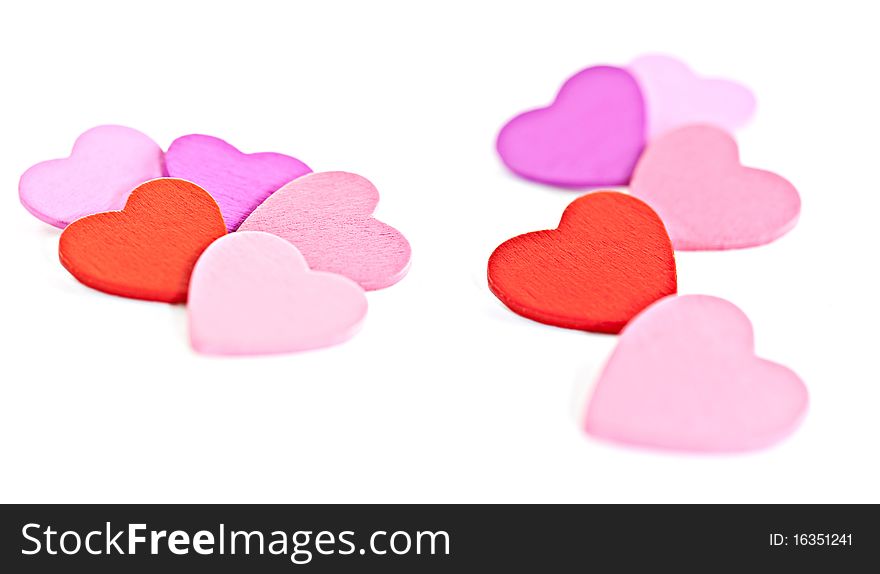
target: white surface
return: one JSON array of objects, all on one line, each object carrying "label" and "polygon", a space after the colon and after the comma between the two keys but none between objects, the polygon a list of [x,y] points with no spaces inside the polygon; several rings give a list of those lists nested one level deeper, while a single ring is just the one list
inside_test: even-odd
[{"label": "white surface", "polygon": [[[0,385],[0,500],[5,501],[197,501],[332,502],[355,501],[880,501],[880,377],[878,373],[877,139],[880,127],[875,6],[857,1],[819,8],[805,3],[740,2],[724,9],[706,2],[543,2],[475,2],[413,3],[196,3],[3,4],[0,13],[2,237],[2,381]],[[494,152],[494,135],[506,119],[521,110],[548,102],[565,77],[593,63],[623,63],[648,50],[677,54],[700,72],[739,79],[757,92],[759,113],[739,139],[745,163],[776,171],[793,181],[803,196],[800,225],[775,244],[740,252],[678,254],[680,293],[708,293],[732,300],[753,319],[759,354],[794,368],[810,388],[812,405],[804,424],[789,440],[766,452],[734,457],[683,457],[622,449],[593,441],[579,430],[578,414],[593,378],[614,345],[614,338],[552,328],[523,320],[501,306],[484,285],[485,260],[495,245],[516,233],[555,226],[564,207],[577,195],[521,181],[506,172]],[[317,170],[349,170],[368,176],[383,194],[377,215],[407,233],[414,250],[412,271],[398,286],[369,294],[370,311],[363,331],[353,341],[333,349],[282,358],[220,360],[196,356],[188,346],[185,308],[113,298],[79,285],[57,262],[58,231],[33,218],[17,202],[17,177],[34,162],[66,155],[79,132],[101,123],[121,123],[144,131],[165,148],[178,135],[197,132],[220,136],[246,151],[281,151],[297,156]]]}]

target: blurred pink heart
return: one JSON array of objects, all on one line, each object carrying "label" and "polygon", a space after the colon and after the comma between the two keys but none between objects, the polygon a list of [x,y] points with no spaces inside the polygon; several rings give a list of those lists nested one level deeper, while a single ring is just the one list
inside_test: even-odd
[{"label": "blurred pink heart", "polygon": [[147,136],[138,131],[124,126],[105,125],[90,129],[78,137],[68,158],[50,160],[34,165],[22,175],[19,184],[19,193],[22,204],[36,217],[56,227],[63,228],[76,219],[96,213],[122,209],[130,192],[141,183],[164,176],[163,153],[160,147]]},{"label": "blurred pink heart", "polygon": [[701,295],[669,296],[647,308],[624,328],[616,348],[600,376],[587,410],[586,431],[600,438],[632,445],[685,451],[714,452],[743,451],[765,447],[783,438],[795,429],[806,412],[808,401],[807,389],[797,375],[788,368],[755,356],[751,322],[737,307],[722,299]]},{"label": "blurred pink heart", "polygon": [[645,55],[634,60],[628,68],[637,79],[643,91],[647,112],[648,135],[650,140],[668,131],[690,124],[708,124],[732,132],[744,126],[753,115],[756,105],[755,98],[748,88],[731,80],[698,77],[686,64],[672,57],[661,55]]},{"label": "blurred pink heart", "polygon": [[352,337],[358,330],[366,314],[367,302],[363,290],[354,282],[340,275],[311,271],[299,251],[284,239],[262,232],[239,232],[221,237],[206,249],[196,264],[190,281],[188,303],[191,343],[197,351],[208,354],[237,355],[251,355],[293,352],[335,345]]}]

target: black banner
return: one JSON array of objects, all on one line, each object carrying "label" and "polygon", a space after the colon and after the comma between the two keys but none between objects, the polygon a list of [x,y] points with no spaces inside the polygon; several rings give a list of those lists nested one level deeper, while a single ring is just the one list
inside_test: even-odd
[{"label": "black banner", "polygon": [[448,505],[280,505],[276,506],[224,505],[17,505],[2,507],[0,571],[7,572],[217,572],[460,572],[483,571],[538,572],[625,572],[637,567],[687,572],[710,572],[738,567],[761,572],[765,568],[807,566],[838,572],[877,567],[880,554],[880,520],[876,506],[796,505]]}]

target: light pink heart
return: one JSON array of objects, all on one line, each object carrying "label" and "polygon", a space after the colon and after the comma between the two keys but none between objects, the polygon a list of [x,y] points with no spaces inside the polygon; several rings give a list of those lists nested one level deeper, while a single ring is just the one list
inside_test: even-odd
[{"label": "light pink heart", "polygon": [[282,187],[261,204],[239,227],[239,231],[264,231],[287,239],[299,249],[312,269],[337,273],[350,278],[369,291],[390,286],[403,278],[409,267],[411,248],[405,237],[396,229],[374,218],[372,214],[379,200],[379,193],[368,180],[356,174],[343,172],[321,172],[303,176]]},{"label": "light pink heart", "polygon": [[797,375],[786,367],[754,356],[752,324],[742,311],[723,299],[701,295],[670,296],[650,306],[624,328],[616,348],[601,374],[587,410],[586,431],[596,437],[637,446],[696,452],[727,452],[751,450],[769,446],[792,432],[805,414],[808,403],[807,389]]},{"label": "light pink heart", "polygon": [[672,57],[661,55],[645,55],[634,60],[628,68],[638,80],[644,94],[647,110],[648,136],[652,139],[666,132],[690,124],[705,123],[733,132],[747,124],[754,113],[756,105],[755,97],[748,88],[740,84],[726,79],[699,77],[684,63]]},{"label": "light pink heart", "polygon": [[801,202],[798,192],[789,181],[772,172],[745,167],[740,164],[737,144],[731,136],[715,127],[701,125],[682,128],[668,133],[649,144],[636,167],[630,186],[631,193],[649,204],[661,216],[676,250],[719,250],[749,247],[769,243],[792,229],[798,220]]},{"label": "light pink heart", "polygon": [[196,264],[190,279],[188,305],[191,343],[197,351],[208,354],[233,355],[256,355],[294,352],[330,346],[346,341],[357,332],[367,312],[367,302],[363,290],[355,283],[345,277],[331,273],[311,271],[299,251],[289,242],[270,234],[258,232],[239,232],[219,238],[205,250]]},{"label": "light pink heart", "polygon": [[19,179],[19,193],[22,204],[36,217],[56,227],[63,228],[76,219],[96,213],[122,209],[130,192],[140,184],[164,175],[163,153],[160,147],[147,136],[136,130],[124,126],[106,125],[90,129],[78,137],[68,158],[45,161],[29,168]]}]

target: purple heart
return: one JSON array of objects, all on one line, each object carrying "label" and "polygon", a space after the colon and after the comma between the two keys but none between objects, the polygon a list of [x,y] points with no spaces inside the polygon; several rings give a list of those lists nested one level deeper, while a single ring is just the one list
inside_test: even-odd
[{"label": "purple heart", "polygon": [[210,136],[194,134],[180,137],[172,143],[165,155],[166,168],[170,177],[185,179],[203,187],[217,201],[229,232],[235,231],[248,215],[276,190],[294,179],[311,172],[310,168],[302,162],[292,157],[276,153],[263,153],[245,154],[223,140]]},{"label": "purple heart", "polygon": [[497,149],[504,163],[514,172],[527,179],[558,186],[575,187],[626,185],[645,144],[646,134],[645,106],[639,85],[632,75],[624,69],[606,66],[586,68],[567,80],[550,106],[525,112],[511,119],[500,131],[497,141]]}]

